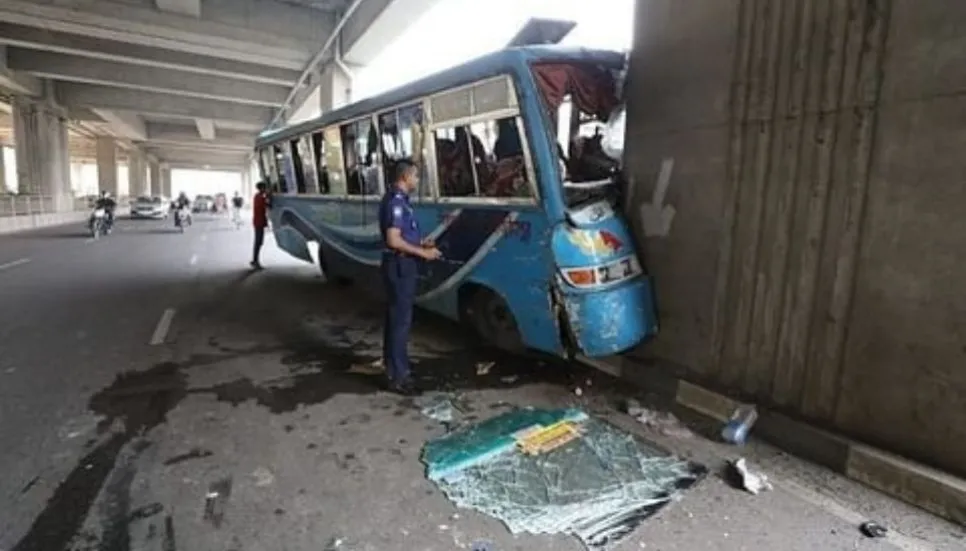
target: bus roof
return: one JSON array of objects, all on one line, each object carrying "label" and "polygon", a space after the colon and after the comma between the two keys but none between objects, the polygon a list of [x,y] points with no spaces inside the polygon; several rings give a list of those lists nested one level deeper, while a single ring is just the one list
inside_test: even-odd
[{"label": "bus roof", "polygon": [[309,131],[392,107],[420,97],[489,77],[508,72],[522,62],[545,61],[561,61],[590,62],[619,67],[624,64],[625,54],[620,52],[554,45],[536,45],[503,49],[406,84],[379,95],[350,104],[307,121],[277,129],[264,131],[256,138],[256,148],[284,139],[301,135]]}]

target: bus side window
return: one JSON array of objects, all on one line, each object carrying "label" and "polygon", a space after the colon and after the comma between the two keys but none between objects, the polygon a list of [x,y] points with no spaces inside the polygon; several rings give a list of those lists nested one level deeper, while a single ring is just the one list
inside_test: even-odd
[{"label": "bus side window", "polygon": [[359,196],[380,194],[379,183],[379,155],[378,140],[375,129],[370,118],[365,118],[342,126],[342,138],[343,150],[349,195]]},{"label": "bus side window", "polygon": [[471,197],[477,195],[476,181],[472,164],[468,134],[466,126],[457,126],[439,128],[434,131],[438,177],[441,197]]},{"label": "bus side window", "polygon": [[283,149],[288,147],[284,142],[280,145],[273,145],[272,148],[274,155],[274,165],[276,169],[276,175],[277,177],[273,191],[286,194],[290,186],[287,176],[286,167],[286,156]]},{"label": "bus side window", "polygon": [[290,145],[292,171],[295,187],[295,191],[300,194],[305,194],[307,189],[306,182],[306,176],[303,161],[302,151],[300,149],[299,139],[290,140],[289,147]]},{"label": "bus side window", "polygon": [[529,198],[532,194],[527,172],[521,136],[515,116],[499,119],[487,120],[469,125],[436,130],[436,142],[441,196],[450,197]]},{"label": "bus side window", "polygon": [[270,146],[267,147],[262,149],[261,151],[259,164],[263,175],[263,179],[268,183],[270,189],[278,189],[278,179],[277,166],[274,159],[274,148]]},{"label": "bus side window", "polygon": [[318,178],[319,193],[324,195],[329,194],[330,189],[328,172],[326,166],[326,156],[324,136],[322,130],[311,134],[312,149],[317,162],[316,171]]},{"label": "bus side window", "polygon": [[301,181],[300,192],[304,193],[315,194],[319,194],[319,187],[316,169],[315,153],[312,147],[312,136],[307,134],[299,138],[296,146],[300,162],[296,164],[301,170]]},{"label": "bus side window", "polygon": [[391,185],[395,177],[395,165],[399,160],[408,159],[415,163],[420,169],[421,183],[417,192],[418,197],[428,197],[430,193],[427,167],[424,159],[425,141],[425,130],[423,126],[423,108],[421,104],[417,104],[379,115],[379,123],[380,143],[382,148],[384,180],[387,186]]},{"label": "bus side window", "polygon": [[344,195],[347,190],[346,172],[344,166],[343,145],[340,128],[336,127],[331,127],[324,130],[324,142],[325,164],[328,176],[329,192],[331,195],[340,196]]}]

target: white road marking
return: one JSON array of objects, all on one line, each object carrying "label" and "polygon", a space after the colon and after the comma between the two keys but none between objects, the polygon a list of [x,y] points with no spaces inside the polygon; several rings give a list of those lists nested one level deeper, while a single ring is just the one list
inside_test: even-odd
[{"label": "white road marking", "polygon": [[150,345],[158,345],[163,344],[171,325],[176,311],[172,308],[168,308],[163,313],[159,321],[150,341]]},{"label": "white road marking", "polygon": [[25,264],[31,262],[31,258],[20,258],[22,259],[15,260],[4,264],[0,264],[0,271],[4,270]]},{"label": "white road marking", "polygon": [[194,266],[198,261],[198,256],[197,254],[193,254],[190,260],[190,265]]}]

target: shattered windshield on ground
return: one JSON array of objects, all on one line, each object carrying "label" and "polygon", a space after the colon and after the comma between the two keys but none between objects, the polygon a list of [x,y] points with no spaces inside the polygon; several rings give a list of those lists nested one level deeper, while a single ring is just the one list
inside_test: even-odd
[{"label": "shattered windshield on ground", "polygon": [[[575,536],[589,549],[609,549],[683,490],[689,488],[703,476],[704,468],[672,456],[632,435],[574,409],[558,410],[519,409],[463,429],[428,443],[422,456],[428,468],[428,475],[456,506],[474,509],[501,520],[512,533],[552,534],[563,533]],[[542,433],[558,443],[538,453],[524,453],[521,443]]]}]

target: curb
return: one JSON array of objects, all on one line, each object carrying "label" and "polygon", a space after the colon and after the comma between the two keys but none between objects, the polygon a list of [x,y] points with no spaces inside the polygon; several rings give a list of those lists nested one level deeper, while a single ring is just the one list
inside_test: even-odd
[{"label": "curb", "polygon": [[[759,406],[759,417],[753,429],[754,435],[789,453],[829,468],[839,474],[960,525],[966,525],[966,481],[935,469],[861,443]],[[613,357],[601,360],[578,356],[577,361],[673,400],[677,404],[704,418],[724,423],[740,402],[703,387],[622,357]]]}]

